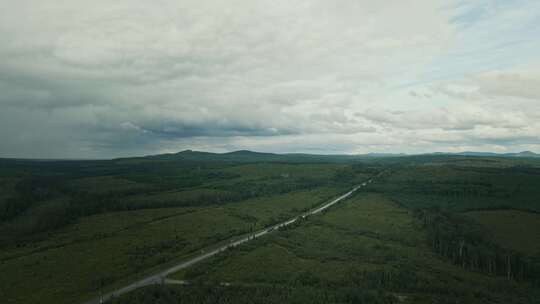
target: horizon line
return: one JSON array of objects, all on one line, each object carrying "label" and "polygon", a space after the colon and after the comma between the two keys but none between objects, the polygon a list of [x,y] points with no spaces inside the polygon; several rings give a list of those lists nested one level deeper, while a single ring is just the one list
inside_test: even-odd
[{"label": "horizon line", "polygon": [[499,156],[530,153],[540,156],[540,153],[529,150],[517,152],[502,152],[480,151],[472,151],[450,152],[446,151],[426,152],[415,153],[395,152],[378,152],[356,153],[354,154],[348,153],[323,154],[300,152],[270,152],[250,150],[246,149],[234,150],[226,152],[212,152],[200,150],[186,149],[176,152],[169,152],[154,154],[140,155],[124,156],[108,158],[82,158],[60,157],[44,158],[20,157],[0,156],[0,159],[7,160],[41,161],[102,161],[135,158],[143,158],[164,155],[172,155],[185,152],[206,153],[220,155],[229,154],[239,152],[248,152],[262,154],[287,155],[301,155],[324,156],[352,156],[387,155],[397,157],[409,156],[432,155],[483,156],[481,155],[462,155],[465,154],[491,154],[494,156]]}]

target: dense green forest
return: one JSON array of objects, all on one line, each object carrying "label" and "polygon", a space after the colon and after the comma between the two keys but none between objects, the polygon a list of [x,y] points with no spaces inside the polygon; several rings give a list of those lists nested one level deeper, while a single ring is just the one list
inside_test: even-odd
[{"label": "dense green forest", "polygon": [[[497,276],[506,276],[507,280],[530,281],[540,286],[540,256],[529,257],[519,252],[503,248],[489,239],[488,231],[476,226],[466,219],[446,212],[422,209],[416,210],[415,215],[421,222],[421,227],[427,231],[428,241],[433,251],[454,264],[470,271],[474,271]],[[530,227],[534,229],[539,227]]]},{"label": "dense green forest", "polygon": [[[1,183],[6,193],[0,201],[0,223],[8,222],[4,227],[10,231],[0,238],[0,242],[22,240],[26,236],[45,231],[52,230],[74,223],[79,218],[102,213],[143,209],[210,206],[236,202],[252,198],[282,194],[325,186],[351,186],[356,182],[355,173],[366,174],[377,170],[366,166],[351,166],[315,163],[261,163],[262,167],[282,167],[284,171],[267,172],[263,174],[257,174],[257,165],[244,175],[242,169],[250,165],[238,166],[239,162],[207,162],[182,160],[178,161],[161,161],[152,159],[87,162],[74,161],[62,162],[22,161],[1,161],[4,173]],[[32,220],[19,225],[9,225],[10,220],[25,214],[31,213]],[[164,194],[176,191],[190,191],[184,195],[168,196]],[[324,167],[324,174],[309,174],[319,167]]]},{"label": "dense green forest", "polygon": [[41,161],[0,159],[0,272],[8,279],[0,288],[0,295],[10,303],[80,303],[206,251],[216,245],[297,216],[369,180],[374,179],[350,198],[319,214],[223,253],[170,276],[170,280],[185,282],[143,288],[114,299],[111,303],[477,303],[537,303],[540,295],[540,213],[540,161],[536,159],[432,155],[404,157],[362,158],[303,155],[277,155],[242,151],[220,155],[185,151],[177,154],[99,161]]}]

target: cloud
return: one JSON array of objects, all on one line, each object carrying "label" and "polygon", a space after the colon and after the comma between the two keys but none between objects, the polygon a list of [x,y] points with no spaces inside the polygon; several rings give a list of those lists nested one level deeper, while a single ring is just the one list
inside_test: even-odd
[{"label": "cloud", "polygon": [[540,100],[540,75],[536,67],[530,67],[530,70],[526,71],[494,71],[480,75],[477,80],[480,93],[488,96],[497,97],[513,97],[530,99],[536,101]]},{"label": "cloud", "polygon": [[[528,50],[534,45],[515,41],[530,41],[537,28],[534,10],[524,10],[524,4],[493,6],[479,0],[467,5],[461,1],[424,0],[350,1],[331,2],[322,0],[274,1],[221,0],[203,3],[192,0],[131,1],[80,0],[46,3],[35,0],[0,3],[0,148],[0,156],[37,157],[108,157],[155,153],[187,148],[218,150],[244,148],[280,152],[297,151],[359,152],[369,150],[415,151],[436,149],[440,138],[456,144],[483,145],[487,137],[507,139],[506,131],[518,134],[518,142],[535,144],[528,134],[538,129],[533,119],[538,111],[538,77],[532,69],[515,70],[516,61],[508,56],[509,52],[522,54],[525,68],[535,55]],[[523,106],[522,110],[503,103],[507,97]],[[505,62],[508,66],[495,66],[494,62]]]}]

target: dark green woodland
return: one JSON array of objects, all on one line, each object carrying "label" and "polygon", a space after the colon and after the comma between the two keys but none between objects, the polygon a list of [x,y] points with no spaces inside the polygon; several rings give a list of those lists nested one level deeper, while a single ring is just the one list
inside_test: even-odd
[{"label": "dark green woodland", "polygon": [[0,296],[3,303],[82,303],[212,249],[219,245],[298,216],[369,180],[374,180],[346,199],[319,214],[300,219],[295,223],[172,274],[161,284],[144,287],[110,300],[113,304],[175,303],[540,303],[540,159],[517,157],[438,155],[383,157],[323,156],[300,154],[282,155],[244,151],[222,154],[185,151],[175,154],[97,161],[53,161],[0,159]]}]

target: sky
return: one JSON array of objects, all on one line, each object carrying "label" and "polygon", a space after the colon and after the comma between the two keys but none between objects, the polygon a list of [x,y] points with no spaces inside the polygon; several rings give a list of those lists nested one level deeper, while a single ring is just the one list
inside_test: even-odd
[{"label": "sky", "polygon": [[540,1],[498,0],[340,0],[173,0],[92,0],[0,0],[0,157],[43,158],[107,158],[175,152],[187,149],[222,152],[244,149],[269,152],[300,152],[321,154],[410,153],[477,151],[503,152],[540,151]]}]

